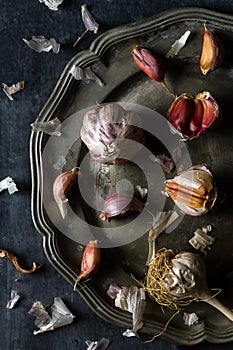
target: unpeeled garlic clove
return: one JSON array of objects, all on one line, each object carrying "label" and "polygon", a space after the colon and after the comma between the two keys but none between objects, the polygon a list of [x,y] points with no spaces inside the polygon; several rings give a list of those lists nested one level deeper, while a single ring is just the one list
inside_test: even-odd
[{"label": "unpeeled garlic clove", "polygon": [[204,166],[197,165],[193,167],[172,179],[166,181],[166,186],[165,190],[167,194],[171,197],[179,208],[186,214],[192,216],[198,216],[202,215],[210,210],[213,206],[217,197],[217,189],[214,182],[213,177],[210,171]]},{"label": "unpeeled garlic clove", "polygon": [[135,61],[138,66],[152,79],[160,83],[163,83],[165,74],[165,71],[163,62],[150,51],[146,49],[139,46],[137,46],[132,50],[132,54]]},{"label": "unpeeled garlic clove", "polygon": [[220,119],[220,111],[219,107],[217,103],[213,97],[207,90],[203,92],[199,93],[195,96],[190,95],[185,93],[177,97],[170,107],[168,113],[168,117],[170,122],[176,129],[181,135],[184,140],[191,139],[197,137],[204,132],[213,125]]},{"label": "unpeeled garlic clove", "polygon": [[200,59],[200,68],[202,72],[203,75],[205,75],[209,72],[214,70],[221,65],[222,61],[223,63],[224,51],[223,46],[218,37],[211,31],[205,26],[204,29],[204,34],[203,38],[202,51]]},{"label": "unpeeled garlic clove", "polygon": [[67,196],[71,188],[78,180],[78,178],[80,174],[79,168],[75,168],[70,171],[64,172],[57,176],[54,182],[53,187],[53,192],[54,198],[57,204],[63,219],[66,217],[67,213],[67,209],[68,201]]},{"label": "unpeeled garlic clove", "polygon": [[139,46],[135,46],[132,51],[132,55],[136,63],[141,69],[143,71],[152,79],[162,84],[169,93],[171,93],[171,92],[167,86],[164,81],[165,71],[165,67],[163,61],[150,51],[146,49]]},{"label": "unpeeled garlic clove", "polygon": [[74,290],[75,290],[77,283],[81,280],[90,277],[95,273],[96,273],[99,268],[101,259],[101,250],[98,245],[98,240],[94,240],[94,241],[91,240],[87,245],[84,252],[82,259],[81,266],[81,270],[74,285]]},{"label": "unpeeled garlic clove", "polygon": [[117,192],[108,196],[105,201],[103,209],[100,215],[100,219],[103,221],[110,221],[113,219],[122,217],[132,213],[133,212],[140,212],[144,209],[144,204],[135,197],[130,194],[131,193],[125,192]]}]

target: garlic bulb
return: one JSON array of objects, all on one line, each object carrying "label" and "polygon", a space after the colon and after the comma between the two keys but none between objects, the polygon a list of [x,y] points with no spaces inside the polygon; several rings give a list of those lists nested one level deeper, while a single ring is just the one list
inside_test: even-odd
[{"label": "garlic bulb", "polygon": [[210,210],[213,206],[217,197],[217,189],[214,182],[213,177],[211,173],[205,166],[198,165],[192,167],[181,174],[172,179],[166,180],[166,186],[165,190],[167,194],[171,197],[179,208],[186,214],[193,216],[198,216],[202,215]]},{"label": "garlic bulb", "polygon": [[88,148],[93,159],[101,163],[112,164],[122,163],[126,162],[134,156],[141,148],[144,141],[144,134],[141,128],[141,120],[139,115],[133,111],[127,111],[118,104],[116,103],[109,103],[102,107],[98,106],[92,110],[88,111],[84,116],[83,123],[81,130],[81,138]]},{"label": "garlic bulb", "polygon": [[181,135],[184,141],[195,138],[197,137],[219,121],[221,116],[219,107],[217,103],[211,94],[207,91],[203,91],[194,96],[185,93],[177,97],[170,107],[168,113],[168,117],[170,122]]},{"label": "garlic bulb", "polygon": [[146,282],[146,288],[151,298],[155,300],[160,304],[175,309],[179,309],[190,304],[193,300],[204,301],[217,309],[232,321],[233,321],[233,311],[232,311],[223,305],[213,296],[206,283],[206,273],[204,261],[199,255],[188,252],[182,252],[176,255],[174,254],[172,250],[162,249],[157,254],[155,258],[151,263],[149,267]]}]

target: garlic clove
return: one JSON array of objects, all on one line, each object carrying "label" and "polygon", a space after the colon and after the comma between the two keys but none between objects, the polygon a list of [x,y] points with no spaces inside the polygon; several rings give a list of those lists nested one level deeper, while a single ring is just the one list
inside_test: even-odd
[{"label": "garlic clove", "polygon": [[132,54],[135,61],[138,66],[152,79],[160,83],[163,83],[164,79],[165,71],[163,62],[150,51],[146,49],[139,46],[137,46],[132,50]]},{"label": "garlic clove", "polygon": [[222,44],[219,40],[217,36],[205,26],[204,29],[204,34],[203,39],[202,50],[200,60],[200,68],[202,72],[203,75],[205,75],[209,72],[214,70],[218,67],[219,67],[223,60],[224,51],[223,48]]},{"label": "garlic clove", "polygon": [[191,116],[189,127],[189,132],[190,138],[195,137],[200,133],[199,130],[200,130],[202,126],[203,114],[203,105],[201,100],[196,98],[193,101],[193,110]]},{"label": "garlic clove", "polygon": [[218,105],[213,96],[207,91],[203,91],[194,96],[185,93],[176,98],[177,99],[173,102],[168,111],[168,118],[170,122],[181,135],[184,141],[192,139],[197,137],[206,131],[220,120],[220,110]]},{"label": "garlic clove", "polygon": [[100,219],[104,221],[110,221],[113,219],[122,217],[128,215],[133,212],[140,212],[144,209],[144,204],[136,198],[131,195],[130,193],[124,192],[119,192],[111,194],[107,197],[105,202],[104,205],[103,210],[100,215]]},{"label": "garlic clove", "polygon": [[217,103],[209,92],[205,91],[196,95],[196,99],[198,99],[201,101],[203,108],[203,114],[202,118],[201,127],[198,132],[198,134],[200,134],[207,130],[207,129],[213,125],[214,125],[217,120],[220,120],[220,112],[219,107]]},{"label": "garlic clove", "polygon": [[169,119],[169,120],[174,127],[183,135],[188,135],[189,133],[189,124],[193,108],[193,97],[190,95],[185,93],[176,98],[176,99],[172,104],[168,111]]},{"label": "garlic clove", "polygon": [[178,207],[186,214],[192,216],[199,216],[204,214],[208,212],[213,206],[216,200],[217,196],[217,190],[211,172],[204,166],[195,166],[172,179],[166,181],[166,186],[165,190],[167,194],[171,197]]},{"label": "garlic clove", "polygon": [[54,198],[58,206],[60,212],[63,219],[66,217],[67,213],[67,209],[68,201],[67,196],[72,186],[78,181],[78,177],[80,176],[80,171],[77,169],[79,168],[75,168],[70,171],[64,172],[57,176],[57,177],[54,182],[53,187],[53,192]]},{"label": "garlic clove", "polygon": [[78,282],[83,279],[90,277],[95,273],[98,271],[100,265],[101,257],[101,250],[98,245],[98,240],[94,240],[94,241],[91,240],[87,245],[84,252],[82,259],[81,265],[81,269],[80,273],[77,278],[74,285],[74,289],[75,291]]}]

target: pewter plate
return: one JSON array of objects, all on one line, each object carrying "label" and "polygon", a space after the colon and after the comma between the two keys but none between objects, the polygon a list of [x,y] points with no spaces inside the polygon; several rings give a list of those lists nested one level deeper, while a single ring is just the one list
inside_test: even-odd
[{"label": "pewter plate", "polygon": [[[166,80],[168,85],[177,95],[186,92],[193,94],[205,90],[210,91],[221,106],[223,118],[221,125],[187,144],[193,165],[206,163],[213,173],[218,187],[218,197],[214,210],[200,218],[185,217],[177,228],[169,234],[165,232],[158,238],[157,248],[171,248],[176,251],[187,250],[193,251],[188,241],[198,227],[211,223],[214,228],[212,235],[217,238],[206,258],[207,277],[208,285],[212,288],[221,288],[223,292],[217,297],[229,307],[233,308],[233,290],[232,275],[233,267],[232,234],[232,196],[233,153],[232,94],[233,60],[231,48],[233,44],[233,17],[199,8],[181,8],[167,11],[145,20],[110,30],[97,38],[88,50],[77,54],[66,67],[51,96],[39,115],[37,121],[48,121],[57,117],[64,123],[71,115],[96,103],[123,102],[138,104],[153,109],[165,116],[172,99],[162,86],[149,79],[135,64],[131,55],[131,49],[136,45],[147,47],[162,56],[166,54],[172,43],[187,30],[191,30],[191,35],[186,45],[177,57],[167,61]],[[43,246],[48,260],[69,283],[73,285],[79,269],[82,253],[82,249],[79,243],[79,231],[75,236],[64,234],[57,229],[50,217],[50,207],[44,206],[44,194],[48,192],[49,204],[54,209],[51,184],[53,179],[45,176],[49,171],[48,163],[44,162],[43,153],[51,137],[42,133],[32,132],[30,145],[32,178],[32,214],[35,226],[43,237]],[[146,270],[145,265],[147,254],[147,233],[135,241],[124,246],[110,249],[103,249],[103,256],[100,270],[92,279],[85,283],[86,288],[79,288],[79,292],[86,302],[100,317],[121,327],[131,328],[131,315],[115,308],[113,302],[106,294],[107,287],[112,281],[121,285],[130,285],[136,283],[131,279],[131,274],[138,278],[143,278]],[[233,340],[233,324],[220,313],[203,302],[190,304],[184,311],[198,313],[199,323],[191,327],[185,326],[181,313],[173,318],[162,337],[175,343],[193,345],[205,340],[215,343],[225,343]],[[226,49],[224,65],[206,77],[202,76],[198,66],[201,49],[204,23],[217,32]],[[142,332],[154,335],[159,333],[174,312],[166,309],[164,315],[159,305],[148,299],[146,310],[143,319],[144,325]],[[73,191],[71,201],[74,211],[88,223],[95,221],[95,225],[100,225],[96,213],[83,203],[78,192]],[[65,171],[76,165],[87,152],[78,135],[75,141],[65,155],[66,162],[61,171]],[[93,81],[76,81],[70,73],[71,68],[75,65],[82,67],[90,66],[105,84],[102,88]],[[140,179],[141,174],[129,165],[122,168],[123,175],[136,181]],[[108,178],[117,180],[116,171],[112,167],[108,174]],[[163,152],[161,145],[155,143],[153,151],[156,154]],[[115,225],[123,225],[118,220]]]}]

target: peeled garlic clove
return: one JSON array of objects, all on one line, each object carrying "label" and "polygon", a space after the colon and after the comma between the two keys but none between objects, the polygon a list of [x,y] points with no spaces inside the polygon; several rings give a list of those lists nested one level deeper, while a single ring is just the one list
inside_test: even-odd
[{"label": "peeled garlic clove", "polygon": [[165,190],[167,194],[171,197],[179,208],[186,214],[192,216],[198,216],[202,215],[210,210],[213,206],[217,197],[217,190],[211,172],[204,166],[195,166],[172,179],[166,181],[166,186]]},{"label": "peeled garlic clove", "polygon": [[195,96],[190,95],[185,93],[176,98],[176,99],[172,104],[168,111],[168,117],[170,122],[176,129],[181,135],[184,140],[188,140],[197,137],[204,132],[209,128],[215,124],[220,118],[220,111],[219,107],[217,103],[213,97],[207,90],[203,92],[199,93]]},{"label": "peeled garlic clove", "polygon": [[77,283],[81,280],[85,278],[91,277],[94,273],[96,273],[99,268],[101,259],[101,250],[98,246],[98,240],[94,240],[94,241],[91,240],[87,245],[84,252],[82,259],[81,266],[81,270],[74,285],[74,290],[75,290]]},{"label": "peeled garlic clove", "polygon": [[126,110],[117,103],[110,103],[101,107],[99,106],[87,112],[84,116],[83,123],[80,134],[82,140],[88,148],[93,159],[101,163],[110,164],[114,164],[125,163],[130,159],[141,149],[144,142],[144,133],[141,127],[141,118],[137,112]]},{"label": "peeled garlic clove", "polygon": [[222,44],[214,33],[212,32],[205,26],[203,41],[202,47],[202,51],[200,59],[200,68],[202,72],[203,75],[205,75],[209,72],[214,70],[218,67],[219,67],[223,60],[224,52]]},{"label": "peeled garlic clove", "polygon": [[104,221],[110,221],[115,218],[119,218],[127,215],[133,212],[140,212],[144,209],[144,204],[136,198],[131,195],[130,193],[124,192],[118,192],[112,194],[108,196],[104,204],[103,210],[100,215],[100,219]]},{"label": "peeled garlic clove", "polygon": [[65,172],[58,175],[54,182],[53,187],[53,192],[54,198],[58,206],[63,219],[66,217],[67,213],[67,207],[68,201],[67,196],[72,186],[78,181],[78,177],[80,174],[78,168],[75,168],[70,171]]}]

